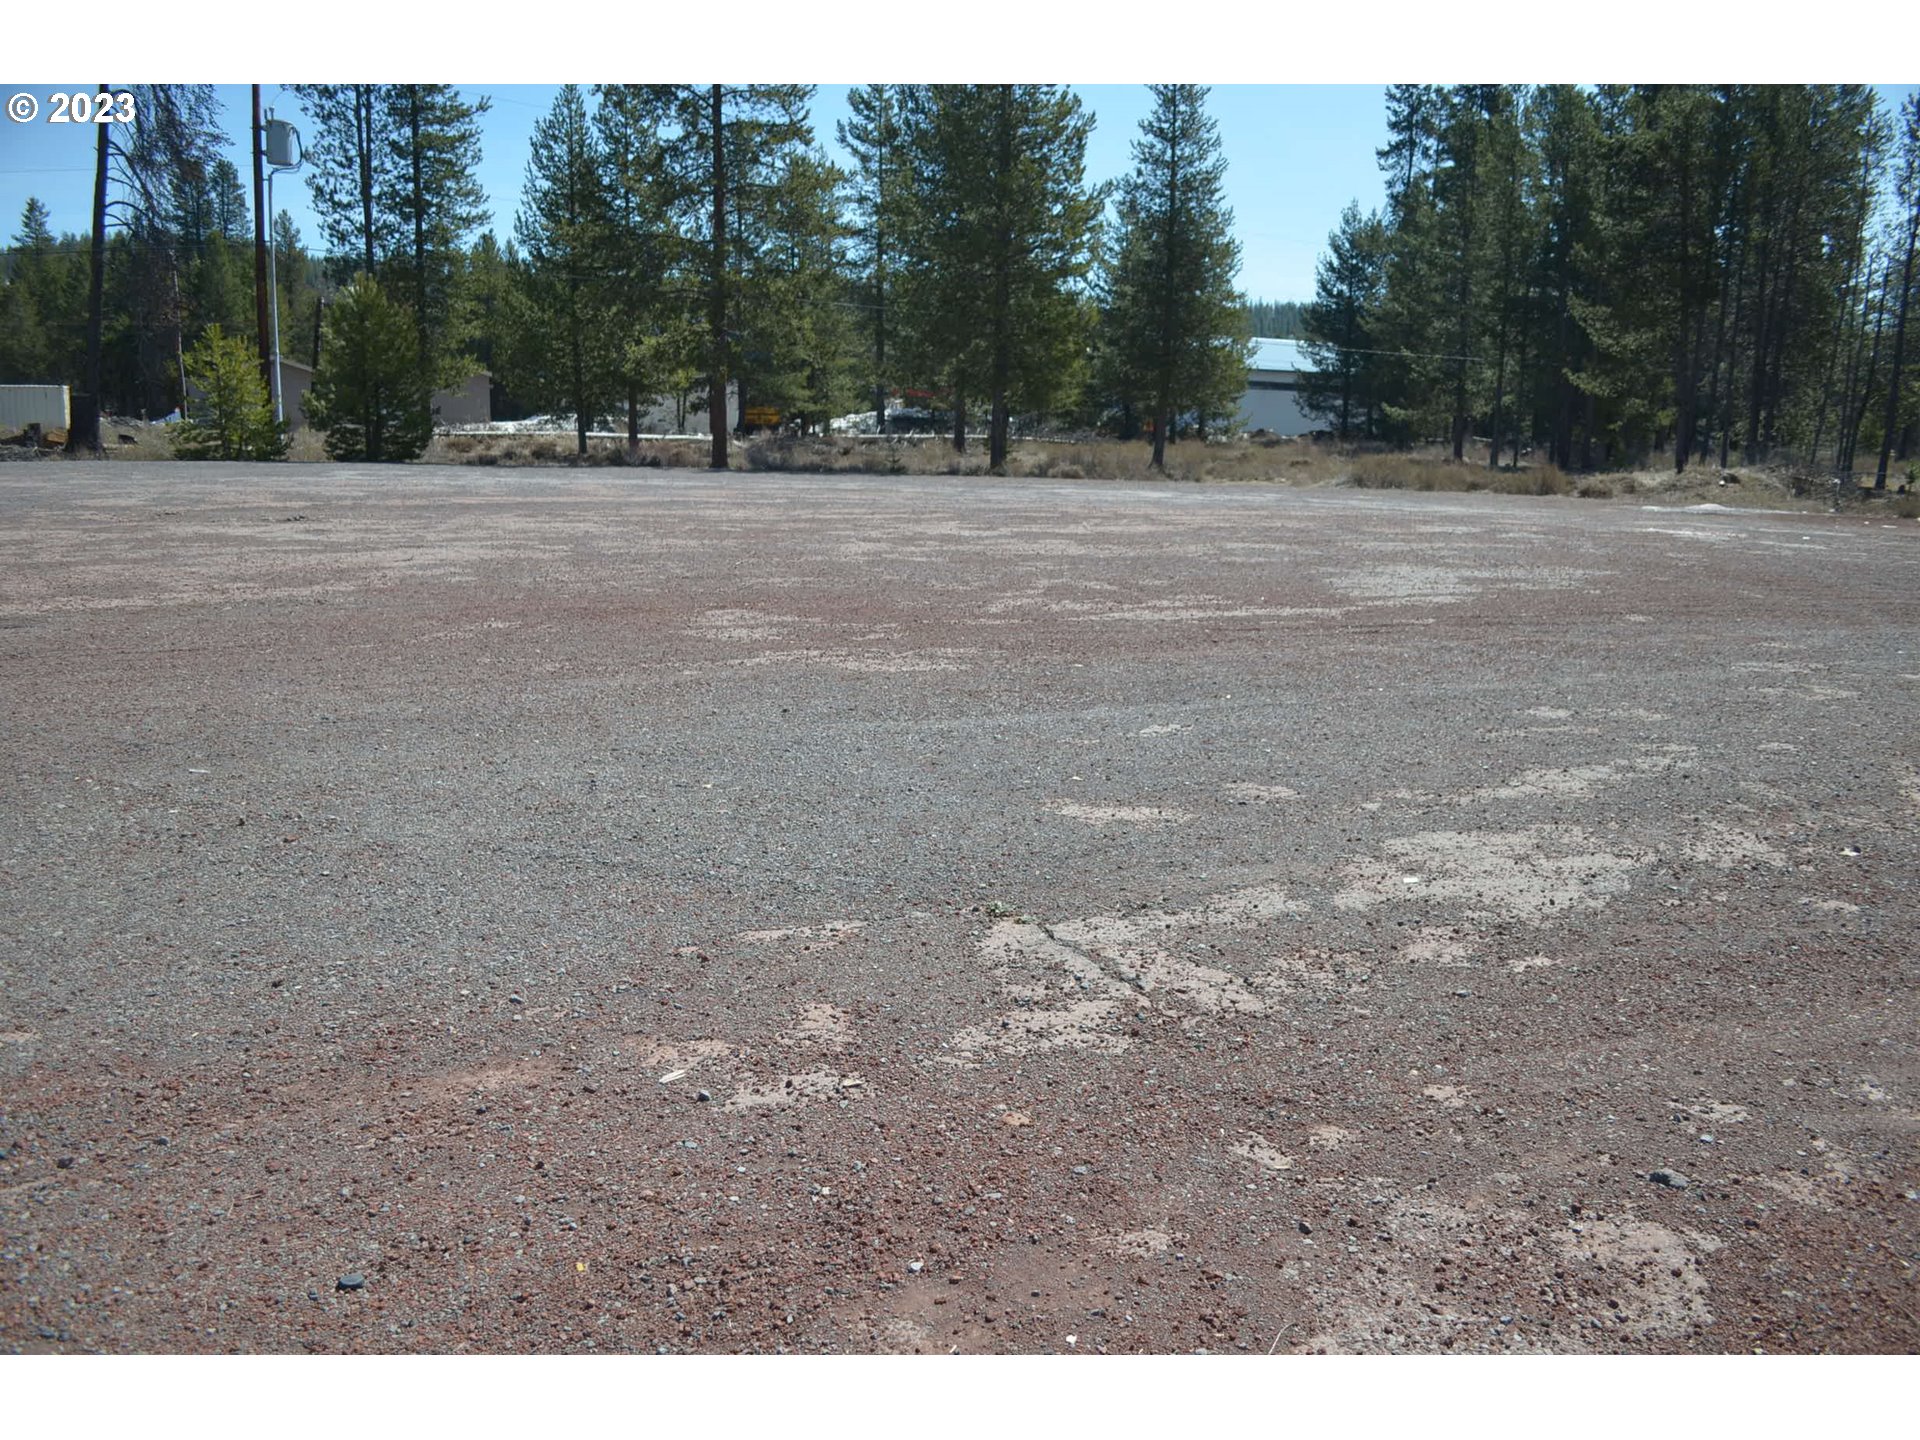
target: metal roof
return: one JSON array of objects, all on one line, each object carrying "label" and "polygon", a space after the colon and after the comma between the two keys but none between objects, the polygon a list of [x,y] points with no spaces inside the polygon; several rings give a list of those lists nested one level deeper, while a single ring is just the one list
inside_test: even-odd
[{"label": "metal roof", "polygon": [[1254,337],[1253,341],[1254,353],[1250,369],[1262,371],[1314,371],[1318,368],[1302,343],[1296,340]]}]

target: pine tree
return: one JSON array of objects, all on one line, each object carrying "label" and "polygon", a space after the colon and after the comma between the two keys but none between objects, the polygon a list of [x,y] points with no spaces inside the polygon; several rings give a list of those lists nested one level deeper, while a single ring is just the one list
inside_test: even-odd
[{"label": "pine tree", "polygon": [[52,283],[54,263],[54,240],[47,224],[49,213],[44,203],[31,196],[24,207],[0,293],[0,383],[57,383],[56,354],[48,315],[50,304],[58,304]]},{"label": "pine tree", "polygon": [[326,244],[340,267],[374,276],[398,241],[395,216],[378,205],[379,198],[392,193],[395,160],[389,134],[390,117],[389,86],[363,85],[294,85],[309,119],[309,133],[305,136],[308,185]]},{"label": "pine tree", "polygon": [[659,139],[650,128],[632,125],[619,104],[607,102],[605,86],[595,88],[601,99],[593,120],[607,169],[608,223],[599,264],[611,312],[616,377],[625,392],[629,452],[638,451],[641,406],[668,392],[677,394],[689,387],[698,368],[698,338],[682,294],[676,293],[674,269],[680,241],[673,228],[672,188],[664,183]]},{"label": "pine tree", "polygon": [[608,244],[611,219],[605,157],[578,86],[565,85],[534,131],[522,202],[516,221],[516,239],[524,259],[521,312],[514,325],[514,389],[533,403],[574,414],[579,454],[586,455],[592,422],[610,406],[617,391],[614,328],[601,261]]},{"label": "pine tree", "polygon": [[1909,310],[1915,286],[1916,243],[1920,241],[1920,95],[1909,94],[1903,103],[1900,116],[1901,130],[1899,166],[1894,196],[1901,209],[1900,225],[1905,233],[1896,297],[1890,304],[1895,316],[1892,358],[1875,489],[1885,489],[1891,459],[1901,427],[1902,406],[1908,399],[1902,388]]},{"label": "pine tree", "polygon": [[1153,468],[1164,470],[1166,440],[1178,417],[1191,412],[1201,424],[1233,415],[1244,388],[1250,350],[1242,298],[1234,288],[1240,256],[1224,194],[1225,165],[1215,122],[1205,113],[1206,86],[1154,85],[1154,109],[1141,123],[1141,136],[1133,144],[1134,168],[1117,195],[1118,227],[1107,282],[1106,318],[1128,401],[1137,402],[1153,419]]},{"label": "pine tree", "polygon": [[1342,441],[1374,433],[1380,358],[1374,353],[1380,306],[1384,291],[1388,230],[1378,214],[1363,216],[1356,201],[1347,206],[1317,269],[1315,301],[1306,309],[1304,324],[1307,350],[1315,364],[1306,376],[1300,403],[1307,411],[1331,422]]},{"label": "pine tree", "polygon": [[174,454],[184,459],[261,460],[285,458],[287,435],[274,419],[270,399],[261,376],[254,348],[241,338],[229,336],[215,323],[184,357],[189,382],[202,393],[189,402],[188,415],[174,437]]},{"label": "pine tree", "polygon": [[1004,470],[1013,408],[1041,412],[1066,399],[1083,376],[1086,347],[1084,292],[1097,255],[1097,227],[1105,196],[1084,179],[1085,151],[1092,124],[1076,96],[1061,86],[933,86],[910,101],[908,133],[914,176],[905,278],[913,296],[922,352],[941,356],[955,398],[956,434],[963,434],[965,397],[976,392],[990,402],[989,464],[996,471]]},{"label": "pine tree", "polygon": [[847,95],[852,119],[837,123],[837,140],[855,161],[850,196],[856,248],[853,256],[867,277],[860,293],[868,310],[873,338],[871,369],[876,431],[885,432],[887,395],[892,379],[887,358],[890,313],[906,190],[901,87],[876,84],[853,88]]},{"label": "pine tree", "polygon": [[480,117],[491,108],[488,97],[467,103],[452,85],[408,85],[385,87],[381,134],[385,152],[374,194],[375,209],[390,222],[394,248],[380,276],[388,292],[411,306],[415,321],[424,380],[429,390],[465,380],[455,285],[465,244],[489,217],[487,198],[477,174],[481,159]]},{"label": "pine tree", "polygon": [[812,86],[641,85],[601,87],[609,125],[656,139],[652,147],[625,142],[642,167],[629,180],[643,185],[669,222],[673,238],[671,263],[689,322],[696,319],[703,332],[702,356],[714,468],[728,466],[727,394],[736,386],[740,411],[755,407],[754,385],[779,381],[778,337],[791,318],[780,308],[795,290],[762,281],[780,274],[785,263],[770,215],[784,204],[781,187],[796,174],[795,158],[812,150],[812,133],[807,116]]},{"label": "pine tree", "polygon": [[325,433],[326,452],[335,460],[386,462],[412,460],[424,451],[431,438],[430,398],[420,375],[417,329],[408,311],[390,299],[372,277],[362,274],[341,290],[327,311],[320,365],[305,401],[309,420]]}]

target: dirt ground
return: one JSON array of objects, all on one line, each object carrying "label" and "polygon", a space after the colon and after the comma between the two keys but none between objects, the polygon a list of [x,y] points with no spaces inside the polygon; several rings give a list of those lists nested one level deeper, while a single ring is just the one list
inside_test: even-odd
[{"label": "dirt ground", "polygon": [[593,471],[116,464],[11,465],[0,472],[0,856],[0,1347],[11,1351],[1910,1352],[1920,1345],[1916,981],[1920,530],[1874,517],[1703,512],[1557,499],[1056,482]]}]

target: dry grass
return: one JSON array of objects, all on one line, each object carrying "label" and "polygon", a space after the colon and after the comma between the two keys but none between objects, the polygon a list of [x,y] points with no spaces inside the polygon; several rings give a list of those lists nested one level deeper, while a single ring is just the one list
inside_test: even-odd
[{"label": "dry grass", "polygon": [[483,434],[461,433],[436,435],[421,458],[424,463],[520,467],[524,466],[686,468],[705,468],[709,458],[705,442],[643,439],[631,453],[623,437],[589,437],[587,453],[582,457],[574,434]]},{"label": "dry grass", "polygon": [[[1470,462],[1458,462],[1413,454],[1385,453],[1355,456],[1351,464],[1348,483],[1358,488],[1464,492],[1488,492],[1523,495],[1565,495],[1575,493],[1574,482],[1554,465],[1542,462],[1515,469],[1493,468]],[[1594,499],[1612,495],[1611,489],[1591,482],[1580,492]]]},{"label": "dry grass", "polygon": [[[1571,476],[1546,461],[1495,470],[1472,460],[1455,464],[1444,447],[1383,451],[1310,439],[1263,436],[1222,441],[1183,441],[1168,446],[1164,473],[1151,469],[1151,444],[1103,439],[1013,442],[1005,474],[1040,479],[1275,484],[1296,487],[1350,486],[1354,488],[1624,499],[1667,506],[1713,503],[1731,507],[1820,511],[1833,507],[1830,479],[1785,467],[1691,468],[1677,476],[1668,468]],[[981,476],[989,473],[985,444],[974,436],[965,454],[955,454],[946,436],[880,437],[761,436],[730,446],[731,468],[770,473]],[[427,463],[493,466],[709,468],[710,454],[706,440],[643,439],[630,451],[623,437],[591,437],[584,458],[573,434],[457,434],[437,435],[422,458]],[[172,458],[172,426],[110,419],[103,423],[106,459],[164,460]],[[1885,502],[1842,494],[1843,504],[1869,504],[1889,518],[1920,519],[1920,496],[1889,495]],[[326,460],[322,435],[305,427],[294,433],[288,458],[296,463]]]}]

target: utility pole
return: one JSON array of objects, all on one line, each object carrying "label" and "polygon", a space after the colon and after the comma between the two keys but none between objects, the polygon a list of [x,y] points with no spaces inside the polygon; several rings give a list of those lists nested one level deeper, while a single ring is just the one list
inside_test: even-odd
[{"label": "utility pole", "polygon": [[277,397],[279,388],[272,358],[268,290],[266,213],[263,160],[263,130],[261,106],[261,85],[252,85],[252,155],[255,234],[255,252],[256,322],[261,371],[270,398]]},{"label": "utility pole", "polygon": [[[97,129],[92,225],[89,267],[89,298],[86,338],[85,380],[87,389],[83,405],[79,406],[69,433],[68,450],[86,449],[97,453],[101,449],[100,424],[102,372],[103,302],[109,163],[110,125],[98,124]],[[109,91],[111,86],[101,85],[100,91]]]},{"label": "utility pole", "polygon": [[[276,120],[268,110],[265,120],[266,178],[267,210],[273,212],[272,194],[274,175],[296,171],[304,162],[303,146],[299,160],[294,159],[295,148],[300,146],[299,134],[288,122]],[[282,373],[277,275],[277,244],[268,249],[268,292],[271,298],[271,368],[276,381],[270,389],[276,424],[285,423],[283,387],[279,382]]]},{"label": "utility pole", "polygon": [[712,192],[712,247],[709,308],[711,355],[709,379],[709,416],[712,469],[728,468],[727,386],[726,187],[722,87],[714,83],[710,93]]}]

